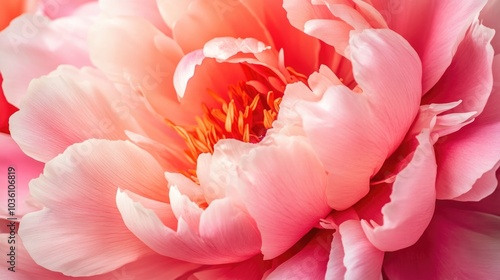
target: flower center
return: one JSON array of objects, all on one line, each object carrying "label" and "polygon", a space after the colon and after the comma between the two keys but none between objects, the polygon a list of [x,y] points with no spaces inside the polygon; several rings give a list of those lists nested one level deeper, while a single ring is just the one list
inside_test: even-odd
[{"label": "flower center", "polygon": [[[249,82],[241,82],[229,86],[226,99],[216,92],[209,90],[208,92],[221,106],[214,108],[208,108],[205,104],[201,104],[203,111],[203,116],[196,116],[197,125],[193,127],[185,127],[176,125],[167,119],[167,124],[175,130],[184,140],[187,146],[185,152],[189,161],[195,166],[198,156],[202,153],[213,153],[215,144],[222,139],[235,139],[249,143],[259,143],[278,116],[280,104],[286,84],[273,73],[268,72],[264,75],[253,70],[249,67],[243,66],[245,72]],[[307,77],[296,72],[291,68],[286,68],[293,81],[300,80],[304,81]],[[189,170],[183,174],[196,181],[196,170]],[[267,93],[261,89],[266,87]]]}]

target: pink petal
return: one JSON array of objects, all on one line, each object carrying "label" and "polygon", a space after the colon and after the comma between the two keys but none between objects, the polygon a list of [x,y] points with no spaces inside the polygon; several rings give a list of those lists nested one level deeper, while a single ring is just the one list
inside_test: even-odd
[{"label": "pink petal", "polygon": [[46,16],[52,19],[60,18],[63,17],[67,17],[73,15],[75,11],[86,4],[91,3],[96,1],[94,0],[81,0],[63,1],[43,0],[39,0],[41,9]]},{"label": "pink petal", "polygon": [[[495,30],[500,30],[500,23],[497,18],[500,11],[500,1],[496,0],[488,0],[486,5],[481,12],[479,18],[485,26],[489,27]],[[495,51],[495,55],[500,53],[500,35],[493,36],[492,45]]]},{"label": "pink petal", "polygon": [[439,103],[447,103],[462,100],[461,104],[448,112],[476,112],[476,116],[482,112],[490,94],[493,83],[492,71],[493,55],[493,50],[490,43],[495,31],[485,27],[476,21],[466,34],[464,39],[459,45],[451,64],[438,82],[428,93],[423,100],[422,104]]},{"label": "pink petal", "polygon": [[331,248],[330,256],[325,279],[381,279],[381,269],[384,256],[383,252],[374,247],[366,237],[359,222],[355,220],[348,220],[340,225],[338,232],[334,233]]},{"label": "pink petal", "polygon": [[101,9],[104,14],[111,17],[118,16],[129,16],[138,17],[146,19],[150,22],[157,28],[165,34],[169,36],[172,30],[168,27],[160,14],[160,11],[157,4],[157,0],[148,0],[144,1],[136,0],[100,0],[99,3]]},{"label": "pink petal", "polygon": [[305,247],[292,257],[283,263],[270,273],[265,279],[267,280],[290,279],[302,279],[306,280],[325,279],[325,276],[330,253],[330,249],[332,240],[332,233],[329,231],[324,231],[316,235],[313,238]]},{"label": "pink petal", "polygon": [[181,260],[204,264],[221,264],[241,261],[258,254],[260,246],[260,238],[257,230],[251,218],[228,199],[220,199],[212,202],[201,215],[198,229],[195,230],[180,216],[176,230],[164,225],[155,212],[147,208],[140,203],[133,200],[125,193],[117,192],[116,197],[116,202],[125,223],[129,229],[147,245],[159,254]]},{"label": "pink petal", "polygon": [[278,256],[294,245],[298,241],[330,211],[325,198],[326,173],[320,161],[303,138],[278,136],[275,144],[267,146],[264,145],[251,150],[246,156],[242,157],[239,166],[239,177],[241,181],[237,185],[243,202],[251,215],[255,220],[262,236],[262,252],[265,259],[270,259]]},{"label": "pink petal", "polygon": [[47,18],[39,15],[27,14],[14,20],[9,27],[0,33],[0,55],[2,59],[0,66],[0,71],[4,80],[2,87],[7,100],[15,106],[19,107],[20,102],[26,92],[31,80],[47,74],[62,64],[68,64],[80,67],[91,64],[88,58],[86,36],[88,27],[93,23],[93,19],[84,17],[76,17],[64,18],[51,21]]},{"label": "pink petal", "polygon": [[[380,168],[385,160],[398,146],[403,139],[418,111],[421,93],[420,88],[420,64],[416,55],[409,45],[398,35],[388,30],[366,30],[351,37],[351,49],[354,75],[359,86],[354,92],[342,85],[336,87],[334,82],[319,101],[296,101],[296,110],[302,119],[305,132],[330,175],[330,184],[327,190],[330,207],[339,210],[346,209],[368,193],[369,188],[368,181]],[[291,88],[286,91],[284,101],[293,89]]]},{"label": "pink petal", "polygon": [[124,131],[129,124],[130,114],[125,114],[123,120],[116,110],[122,98],[119,93],[107,80],[101,73],[89,68],[79,70],[69,66],[62,66],[49,75],[33,81],[30,85],[25,101],[21,105],[21,109],[11,117],[11,134],[24,152],[39,161],[46,162],[64,151],[68,146],[91,138],[118,139],[126,139]]},{"label": "pink petal", "polygon": [[202,270],[196,272],[192,275],[198,279],[209,279],[226,280],[241,279],[243,276],[245,280],[261,280],[268,265],[262,261],[262,255],[258,255],[242,262],[232,264],[213,266],[209,266]]},{"label": "pink petal", "polygon": [[458,46],[464,37],[467,30],[485,4],[487,0],[467,0],[458,5],[452,0],[436,1],[432,0],[412,1],[405,1],[373,0],[372,3],[378,10],[383,12],[390,28],[405,38],[417,52],[422,60],[423,74],[423,91],[424,93],[433,87],[443,74],[450,64]]},{"label": "pink petal", "polygon": [[418,240],[428,225],[432,217],[434,211],[436,195],[435,190],[436,166],[435,158],[428,130],[418,136],[419,145],[415,151],[412,159],[408,165],[397,175],[393,184],[389,202],[381,210],[383,217],[383,223],[379,225],[371,221],[372,225],[366,220],[361,221],[362,228],[367,237],[374,246],[383,251],[395,251],[412,245]]},{"label": "pink petal", "polygon": [[85,276],[106,273],[152,252],[139,239],[127,229],[115,204],[115,195],[119,187],[147,198],[163,201],[167,200],[166,185],[161,168],[151,156],[139,148],[128,142],[119,141],[89,140],[83,143],[71,146],[63,153],[46,164],[43,176],[31,182],[30,187],[33,196],[46,207],[41,211],[30,213],[24,216],[19,233],[27,250],[36,263],[50,270],[59,271],[72,276]]},{"label": "pink petal", "polygon": [[[473,123],[463,128],[458,132],[447,136],[441,143],[436,144],[436,153],[438,165],[438,175],[436,185],[438,199],[479,200],[493,192],[497,185],[491,180],[487,183],[476,184],[481,177],[486,173],[492,170],[498,164],[500,156],[500,147],[497,140],[500,136],[500,113],[497,108],[497,105],[500,101],[500,91],[496,86],[492,92],[484,110],[476,119]],[[496,56],[493,64],[495,84],[500,76],[500,56]],[[465,196],[460,199],[460,196],[479,186],[482,190],[478,191],[475,196]]]},{"label": "pink petal", "polygon": [[133,89],[135,93],[143,95],[155,111],[163,116],[182,118],[184,115],[178,104],[172,81],[175,67],[183,55],[182,51],[176,42],[162,33],[149,22],[141,18],[129,17],[116,17],[108,19],[103,19],[93,26],[89,34],[89,43],[90,55],[93,63],[107,75],[109,79],[118,85],[127,85]]},{"label": "pink petal", "polygon": [[[0,88],[0,133],[5,133],[9,134],[9,120],[10,116],[18,110],[18,109],[9,103],[7,101],[4,94],[3,90]],[[0,86],[3,82],[3,79],[0,73]]]},{"label": "pink petal", "polygon": [[190,4],[196,0],[187,0],[183,1],[171,0],[157,0],[158,8],[165,22],[172,30],[174,26],[178,19],[182,17],[187,11]]},{"label": "pink petal", "polygon": [[[266,31],[258,22],[254,15],[250,12],[246,6],[237,1],[215,1],[195,0],[189,2],[189,9],[184,9],[185,5],[181,5],[182,15],[178,16],[172,29],[174,38],[186,53],[203,48],[204,44],[210,40],[217,37],[230,37],[253,38],[268,43],[272,42]],[[173,12],[178,12],[176,7]],[[196,33],[196,37],[191,35]]]},{"label": "pink petal", "polygon": [[500,274],[500,268],[498,264],[500,260],[500,222],[497,216],[450,207],[438,206],[434,217],[425,233],[416,244],[408,248],[391,253],[387,253],[384,262],[384,271],[389,279],[485,279],[491,279]]},{"label": "pink petal", "polygon": [[[2,152],[0,155],[0,169],[5,171],[0,174],[0,180],[5,183],[2,191],[0,194],[0,199],[5,202],[0,207],[0,218],[15,217],[19,219],[27,213],[38,210],[42,208],[30,197],[28,185],[31,179],[37,178],[41,174],[43,167],[43,163],[33,160],[22,152],[19,147],[9,135],[0,133],[0,145],[2,148]],[[9,215],[8,199],[15,199],[15,205],[13,215]],[[10,186],[10,181],[12,180],[14,188]],[[9,172],[9,168],[13,168],[13,172]]]}]

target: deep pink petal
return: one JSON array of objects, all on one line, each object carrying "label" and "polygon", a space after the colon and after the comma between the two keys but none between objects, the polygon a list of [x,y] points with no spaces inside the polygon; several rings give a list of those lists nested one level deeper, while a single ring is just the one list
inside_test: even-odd
[{"label": "deep pink petal", "polygon": [[[12,114],[15,113],[18,109],[8,102],[7,101],[4,94],[3,90],[0,88],[0,133],[5,133],[9,134],[9,119]],[[0,86],[3,82],[3,78],[0,73]]]},{"label": "deep pink petal", "polygon": [[[416,54],[403,38],[388,30],[368,30],[352,36],[350,49],[353,63],[353,72],[359,87],[353,91],[342,85],[336,87],[334,81],[319,101],[308,102],[299,100],[295,102],[296,110],[302,119],[305,132],[330,175],[330,184],[327,191],[330,207],[340,210],[346,209],[368,193],[370,179],[379,169],[385,160],[399,145],[414,119],[418,110],[421,95],[420,86],[420,63]],[[295,89],[290,87],[285,94],[283,103],[289,94],[296,96],[304,93],[289,93]]]},{"label": "deep pink petal", "polygon": [[[475,121],[454,134],[449,135],[440,142],[436,144],[436,153],[438,165],[438,174],[436,186],[438,199],[479,200],[492,193],[497,186],[494,182],[478,184],[475,183],[486,173],[492,170],[498,164],[500,156],[500,147],[497,140],[500,136],[500,113],[497,107],[500,101],[500,91],[496,84],[500,77],[500,56],[497,55],[494,60],[494,75],[495,85],[484,110],[481,115],[478,116]],[[459,197],[476,187],[483,188],[473,196],[465,196],[461,198]]]},{"label": "deep pink petal", "polygon": [[339,231],[334,233],[331,247],[330,258],[328,264],[326,275],[326,279],[381,279],[381,270],[384,253],[373,246],[366,237],[362,229],[359,221],[353,220],[349,220],[339,225]]},{"label": "deep pink petal", "polygon": [[87,30],[94,20],[87,17],[78,17],[64,18],[51,21],[43,16],[30,14],[26,14],[13,21],[9,27],[0,33],[0,55],[2,59],[0,63],[0,71],[4,80],[2,87],[7,100],[15,106],[19,107],[20,102],[27,90],[29,84],[32,79],[45,75],[54,70],[61,64],[69,64],[79,67],[91,65],[88,55],[86,38]]},{"label": "deep pink petal", "polygon": [[419,143],[409,164],[397,175],[393,184],[389,202],[382,207],[383,223],[379,225],[372,221],[362,220],[361,225],[369,240],[374,246],[383,251],[395,251],[413,245],[420,237],[428,225],[433,215],[435,205],[436,193],[435,189],[436,167],[436,162],[431,142],[430,141],[429,131],[424,131],[421,135],[417,136]]},{"label": "deep pink petal", "polygon": [[330,253],[332,237],[332,233],[329,231],[325,231],[314,236],[312,240],[302,249],[296,254],[280,265],[267,276],[266,280],[292,279],[296,278],[305,280],[308,279],[312,280],[325,278],[326,271]]},{"label": "deep pink petal", "polygon": [[417,52],[422,60],[423,74],[423,91],[424,93],[433,87],[443,74],[450,64],[458,46],[464,37],[467,30],[485,4],[487,0],[472,0],[462,1],[459,6],[454,0],[435,1],[433,0],[411,1],[401,1],[373,0],[372,2],[377,9],[383,13],[390,28],[405,38]]},{"label": "deep pink petal", "polygon": [[[129,142],[119,141],[89,140],[83,143],[71,146],[63,153],[46,164],[43,175],[30,183],[31,194],[46,207],[42,210],[25,215],[19,230],[19,235],[32,258],[40,265],[48,269],[62,272],[67,275],[78,276],[85,276],[106,273],[152,252],[132,233],[126,227],[116,206],[115,198],[118,187],[144,197],[161,201],[167,201],[166,181],[160,166],[150,155]],[[67,250],[70,244],[72,250]]]},{"label": "deep pink petal", "polygon": [[255,220],[262,236],[262,252],[265,259],[271,259],[283,253],[299,240],[331,210],[326,203],[325,191],[326,181],[326,173],[321,163],[310,147],[303,138],[281,137],[277,136],[276,143],[268,146],[261,146],[250,151],[247,156],[241,158],[239,169],[239,175],[240,181],[237,186],[240,191],[240,195],[250,214]]},{"label": "deep pink petal", "polygon": [[[43,169],[43,163],[34,160],[23,153],[19,147],[9,135],[0,133],[0,145],[2,148],[2,152],[0,155],[0,168],[5,171],[0,174],[0,180],[5,183],[2,193],[0,193],[0,200],[7,202],[0,206],[0,218],[15,217],[19,219],[27,213],[38,210],[41,208],[31,197],[29,193],[28,183],[33,179],[37,178],[41,173]],[[8,202],[9,198],[13,199],[15,205],[13,215],[9,215]],[[13,171],[11,172],[9,168],[13,168]],[[11,179],[14,184],[10,184]]]},{"label": "deep pink petal", "polygon": [[500,274],[500,268],[498,264],[500,260],[500,220],[498,216],[450,207],[438,206],[434,217],[427,230],[416,244],[408,248],[391,253],[387,253],[384,262],[384,271],[390,280],[402,278],[411,280],[416,279],[491,279]]},{"label": "deep pink petal", "polygon": [[245,280],[261,280],[268,265],[262,261],[262,254],[241,262],[232,264],[212,266],[208,266],[201,270],[192,274],[199,279],[207,279],[229,280],[238,279],[244,277]]}]

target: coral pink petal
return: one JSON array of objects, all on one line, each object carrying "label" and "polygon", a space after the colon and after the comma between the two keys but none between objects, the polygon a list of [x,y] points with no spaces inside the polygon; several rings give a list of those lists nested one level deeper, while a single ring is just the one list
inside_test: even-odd
[{"label": "coral pink petal", "polygon": [[328,263],[326,275],[325,279],[372,279],[376,280],[381,279],[381,268],[384,256],[384,253],[376,248],[369,242],[364,233],[359,222],[355,220],[349,220],[342,223],[339,227],[339,231],[334,234],[331,247],[330,258]]},{"label": "coral pink petal", "polygon": [[181,18],[188,10],[189,5],[196,0],[186,0],[182,1],[174,0],[156,0],[158,8],[162,17],[167,25],[172,29],[179,18]]},{"label": "coral pink petal", "polygon": [[390,28],[408,40],[412,46],[417,52],[422,60],[423,72],[423,93],[431,89],[443,74],[450,64],[457,48],[460,42],[463,38],[467,30],[485,4],[487,0],[471,0],[463,1],[458,6],[454,0],[433,1],[435,0],[410,1],[373,0],[372,2],[378,11],[383,11]]},{"label": "coral pink petal", "polygon": [[[500,146],[497,141],[500,137],[500,113],[497,107],[500,101],[500,89],[496,85],[493,90],[482,114],[477,117],[474,122],[463,128],[458,132],[447,136],[445,140],[435,146],[438,165],[437,190],[437,199],[444,199],[472,200],[476,201],[493,192],[497,185],[492,182],[485,184],[476,184],[477,181],[486,173],[493,169],[498,163],[500,156]],[[496,55],[494,61],[494,75],[495,85],[500,79],[500,56]],[[476,187],[484,188],[476,194],[483,194],[475,197],[469,196],[465,196],[460,199],[460,196]]]},{"label": "coral pink petal", "polygon": [[221,264],[242,261],[259,253],[261,244],[259,233],[251,218],[228,199],[214,200],[200,216],[199,230],[193,230],[182,217],[178,221],[177,230],[164,225],[155,212],[130,198],[126,193],[118,192],[116,196],[116,202],[125,223],[132,232],[147,245],[159,254],[181,260],[203,264]]},{"label": "coral pink petal", "polygon": [[62,66],[49,75],[32,81],[25,100],[21,105],[21,109],[10,118],[11,134],[24,152],[35,159],[45,162],[63,152],[69,145],[92,138],[117,140],[127,138],[123,130],[133,127],[129,114],[122,120],[109,103],[122,101],[120,94],[99,71],[90,68],[76,69],[70,66]]},{"label": "coral pink petal", "polygon": [[[351,39],[351,49],[354,75],[359,87],[356,92],[342,85],[337,87],[332,80],[332,85],[322,97],[320,101],[296,101],[296,109],[302,119],[305,132],[330,175],[330,183],[327,192],[330,207],[339,210],[346,209],[368,193],[370,179],[379,169],[387,157],[395,150],[406,134],[418,111],[421,93],[420,88],[421,67],[416,54],[402,37],[388,30],[373,30],[367,29],[361,33],[353,35]],[[288,88],[284,101],[289,93]]]},{"label": "coral pink petal", "polygon": [[[481,12],[479,18],[485,26],[489,27],[495,30],[500,30],[500,22],[497,17],[500,12],[500,0],[488,0],[486,5]],[[500,37],[497,33],[497,35],[493,37],[492,44],[496,54],[500,54]]]},{"label": "coral pink petal", "polygon": [[468,31],[464,39],[459,46],[451,64],[437,84],[435,85],[423,99],[423,104],[440,103],[446,103],[461,100],[462,103],[448,112],[476,112],[476,116],[482,112],[492,89],[493,81],[491,66],[493,61],[493,50],[490,44],[491,39],[494,34],[494,30],[485,27],[477,22],[475,22]]},{"label": "coral pink petal", "polygon": [[324,217],[330,212],[324,193],[326,184],[326,172],[323,172],[324,168],[312,149],[306,143],[305,139],[278,136],[274,145],[255,148],[247,155],[241,159],[239,170],[240,181],[238,186],[242,200],[251,216],[255,219],[262,236],[262,252],[265,259],[271,259],[278,256],[290,248]]},{"label": "coral pink petal", "polygon": [[[13,273],[16,280],[30,280],[34,279],[41,280],[69,280],[73,279],[98,280],[121,279],[175,279],[198,269],[200,265],[180,261],[154,254],[142,257],[135,261],[127,264],[111,272],[99,275],[86,277],[70,277],[58,272],[51,271],[42,267],[35,263],[26,250],[21,239],[16,239],[16,265],[14,273],[8,270],[9,262],[2,262],[0,266],[0,275],[1,279],[11,279]],[[7,243],[9,235],[1,234],[0,249],[4,252],[9,252],[11,244]]]},{"label": "coral pink petal", "polygon": [[258,255],[242,262],[232,264],[222,265],[207,267],[200,271],[193,273],[193,276],[197,279],[207,279],[227,280],[242,279],[243,276],[245,280],[262,280],[265,271],[268,266],[262,260],[262,255]]},{"label": "coral pink petal", "polygon": [[434,153],[430,141],[429,130],[423,132],[417,137],[419,144],[409,164],[397,175],[393,184],[389,202],[382,207],[383,221],[381,225],[372,222],[371,226],[367,220],[362,220],[361,223],[363,230],[372,244],[379,249],[383,251],[395,251],[413,245],[420,237],[428,225],[433,215],[434,211],[436,195],[435,191],[436,163]]},{"label": "coral pink petal", "polygon": [[[63,153],[46,164],[43,175],[30,183],[30,189],[33,196],[46,207],[42,210],[24,215],[19,234],[27,250],[36,263],[48,269],[72,276],[87,276],[109,272],[152,252],[132,233],[126,227],[116,206],[115,198],[118,187],[124,189],[146,198],[167,199],[166,184],[161,168],[155,160],[147,153],[129,142],[123,141],[89,140],[83,143],[72,145]],[[67,250],[66,244],[71,244],[71,250]]]},{"label": "coral pink petal", "polygon": [[39,15],[25,14],[12,21],[9,27],[0,33],[0,55],[2,59],[0,63],[0,71],[4,80],[2,87],[6,98],[14,106],[19,107],[20,102],[27,90],[30,81],[54,70],[61,64],[68,64],[80,67],[92,64],[88,58],[86,36],[88,28],[93,22],[91,18],[79,17],[64,18],[52,21],[45,17]]},{"label": "coral pink petal", "polygon": [[383,270],[389,279],[406,279],[410,280],[425,279],[491,279],[500,274],[500,268],[498,264],[500,260],[500,221],[498,216],[452,207],[438,206],[434,217],[427,230],[417,243],[411,247],[391,253],[386,253]]},{"label": "coral pink petal", "polygon": [[[9,135],[0,133],[0,145],[2,148],[2,152],[0,156],[0,168],[5,171],[0,174],[0,181],[5,182],[2,193],[0,193],[0,199],[6,203],[0,206],[0,218],[16,217],[19,219],[27,213],[40,209],[39,205],[34,202],[29,193],[28,183],[33,179],[38,177],[41,173],[43,169],[43,163],[34,160],[23,153],[19,147]],[[9,198],[13,198],[15,202],[14,212],[10,216],[7,203]],[[12,172],[8,169],[12,167]],[[10,196],[14,193],[15,197]]]},{"label": "coral pink petal", "polygon": [[[217,37],[230,37],[253,38],[268,44],[272,43],[267,32],[258,22],[255,16],[250,12],[246,6],[237,1],[227,1],[229,2],[219,1],[193,0],[188,7],[175,23],[173,30],[173,35],[175,39],[186,53],[203,48],[205,42]],[[191,36],[195,32],[198,36]]]},{"label": "coral pink petal", "polygon": [[[147,0],[143,1],[139,0],[100,0],[99,3],[101,9],[104,14],[111,17],[116,16],[128,16],[145,18],[166,35],[171,35],[171,30],[166,24],[161,15],[157,4],[157,0]],[[178,3],[184,2],[186,1],[178,1]]]},{"label": "coral pink petal", "polygon": [[295,255],[280,265],[267,276],[266,280],[295,279],[293,278],[308,280],[325,279],[325,276],[330,253],[332,238],[332,233],[329,231],[323,231],[322,233],[315,235],[309,243]]},{"label": "coral pink petal", "polygon": [[104,19],[95,24],[89,33],[89,46],[92,62],[106,74],[110,80],[119,85],[128,85],[138,94],[142,94],[157,113],[170,118],[182,118],[184,115],[178,107],[177,99],[172,81],[175,67],[183,55],[182,51],[175,41],[162,33],[149,22],[141,18],[127,17],[113,17],[115,18]]}]

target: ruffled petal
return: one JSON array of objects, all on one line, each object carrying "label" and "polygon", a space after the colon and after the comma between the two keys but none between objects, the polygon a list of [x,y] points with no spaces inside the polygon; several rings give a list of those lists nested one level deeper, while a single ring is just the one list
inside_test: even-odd
[{"label": "ruffled petal", "polygon": [[330,256],[325,279],[372,279],[376,280],[381,279],[381,269],[384,256],[383,252],[374,247],[366,237],[359,222],[355,220],[349,220],[342,223],[339,227],[339,231],[334,233],[331,248]]},{"label": "ruffled petal", "polygon": [[[495,30],[500,30],[500,23],[498,20],[497,16],[500,12],[500,1],[496,0],[488,0],[486,5],[481,12],[479,18],[485,26],[489,27]],[[492,44],[493,47],[496,55],[500,53],[500,37],[497,33],[497,35],[493,37]]]},{"label": "ruffled petal", "polygon": [[72,276],[87,276],[106,273],[153,252],[132,233],[126,227],[115,204],[115,197],[118,187],[129,191],[146,198],[167,202],[166,181],[160,166],[150,155],[129,142],[120,141],[88,140],[83,143],[72,145],[63,153],[46,164],[43,175],[30,183],[30,189],[33,196],[46,207],[42,210],[24,215],[18,234],[22,239],[27,250],[36,263],[48,269]]},{"label": "ruffled petal", "polygon": [[320,161],[313,151],[303,138],[277,137],[274,144],[253,149],[245,156],[240,159],[238,175],[239,179],[237,186],[243,202],[251,215],[255,220],[262,236],[262,252],[265,259],[270,259],[278,256],[290,248],[324,217],[330,212],[324,193],[326,185],[326,173]]},{"label": "ruffled petal", "polygon": [[[193,220],[186,222],[181,212],[178,212],[178,220],[177,229],[166,226],[152,210],[135,201],[124,192],[116,192],[116,202],[124,222],[131,231],[148,246],[159,254],[181,260],[203,264],[221,264],[242,261],[259,253],[260,243],[260,237],[252,219],[228,199],[221,199],[214,201],[204,210],[199,219],[199,228],[193,229]],[[176,204],[182,201],[171,201]],[[175,200],[171,192],[171,200]]]},{"label": "ruffled petal", "polygon": [[12,21],[9,27],[0,33],[0,55],[2,59],[0,63],[0,71],[4,80],[2,86],[7,100],[12,104],[18,107],[27,90],[29,84],[32,79],[48,74],[62,64],[67,64],[79,67],[91,65],[88,55],[86,38],[88,29],[94,20],[87,17],[77,17],[63,18],[52,21],[42,15],[25,14]]},{"label": "ruffled petal", "polygon": [[[420,85],[421,70],[420,63],[416,54],[402,37],[388,30],[367,30],[351,37],[351,51],[354,76],[359,85],[354,91],[342,85],[336,85],[334,81],[319,101],[306,101],[298,100],[294,102],[296,111],[303,121],[303,127],[313,147],[330,174],[330,183],[327,190],[330,207],[339,210],[346,209],[368,193],[370,179],[380,168],[386,159],[398,146],[405,136],[417,113],[421,96]],[[288,95],[295,96],[305,95],[301,92],[291,93],[295,88],[289,87],[285,93],[284,103]]]},{"label": "ruffled petal", "polygon": [[[436,185],[437,189],[437,198],[440,199],[472,200],[477,201],[492,193],[497,186],[494,181],[484,182],[480,184],[476,184],[484,174],[494,169],[499,162],[500,154],[500,146],[497,139],[500,139],[500,113],[497,107],[500,101],[500,90],[496,87],[494,87],[483,112],[476,118],[474,122],[463,128],[459,132],[449,135],[435,146],[438,165],[438,173]],[[500,76],[500,56],[495,56],[493,67],[495,84]],[[474,191],[477,195],[461,196],[470,191]],[[476,187],[482,188],[479,190],[472,190]]]},{"label": "ruffled petal", "polygon": [[395,251],[413,245],[420,237],[428,225],[433,215],[434,211],[436,195],[435,187],[436,171],[436,162],[428,130],[417,136],[419,145],[416,149],[410,162],[396,177],[392,187],[392,192],[390,196],[390,202],[384,205],[381,210],[383,218],[382,224],[380,225],[373,221],[362,220],[361,225],[368,239],[374,246],[383,251]]}]

